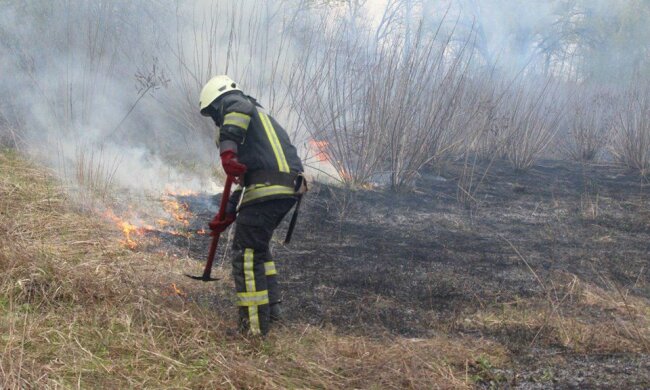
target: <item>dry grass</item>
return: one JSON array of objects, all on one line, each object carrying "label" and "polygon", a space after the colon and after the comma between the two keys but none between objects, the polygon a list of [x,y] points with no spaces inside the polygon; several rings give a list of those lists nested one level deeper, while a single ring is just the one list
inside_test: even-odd
[{"label": "dry grass", "polygon": [[478,359],[499,365],[507,362],[507,355],[498,344],[481,339],[441,336],[429,339],[407,339],[386,335],[376,335],[372,338],[342,335],[333,330],[295,324],[279,329],[263,340],[248,340],[228,333],[235,326],[233,316],[221,313],[186,298],[214,291],[207,285],[194,283],[179,276],[182,269],[200,268],[199,264],[176,260],[149,253],[134,252],[121,247],[119,232],[91,215],[80,214],[71,206],[65,193],[50,175],[11,153],[0,151],[0,336],[0,388],[386,388],[462,388],[472,386],[474,362]]},{"label": "dry grass", "polygon": [[465,320],[464,328],[480,329],[483,333],[509,338],[507,342],[516,347],[528,345],[558,348],[571,353],[584,354],[648,353],[650,349],[650,302],[641,298],[633,297],[611,285],[606,289],[582,282],[576,276],[561,274],[553,281],[547,283],[550,293],[550,299],[530,298],[517,300],[493,306],[476,314]]}]

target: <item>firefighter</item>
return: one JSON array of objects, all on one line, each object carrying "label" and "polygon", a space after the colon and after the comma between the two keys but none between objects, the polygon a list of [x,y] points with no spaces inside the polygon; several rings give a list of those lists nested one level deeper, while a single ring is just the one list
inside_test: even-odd
[{"label": "firefighter", "polygon": [[303,169],[301,161],[285,130],[263,108],[255,99],[243,93],[238,84],[226,75],[219,75],[209,80],[202,90],[200,96],[200,111],[202,115],[212,117],[217,127],[217,142],[223,168],[226,174],[235,177],[239,185],[232,194],[224,217],[217,215],[209,225],[214,234],[222,232],[236,220],[233,244],[232,270],[236,288],[240,330],[253,335],[263,335],[267,333],[272,322],[280,320],[280,294],[278,289],[277,272],[269,247],[273,232],[295,203],[297,198],[307,188],[302,175]]}]

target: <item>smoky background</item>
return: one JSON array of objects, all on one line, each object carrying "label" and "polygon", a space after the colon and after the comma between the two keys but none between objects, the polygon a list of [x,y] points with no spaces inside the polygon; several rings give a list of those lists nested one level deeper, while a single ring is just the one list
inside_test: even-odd
[{"label": "smoky background", "polygon": [[214,125],[198,113],[198,91],[215,74],[227,73],[280,120],[293,137],[311,174],[352,187],[379,184],[398,190],[414,186],[421,169],[443,167],[446,161],[465,161],[468,175],[459,181],[459,199],[471,195],[476,182],[475,161],[506,159],[515,170],[527,170],[542,158],[563,158],[619,164],[645,175],[650,167],[650,118],[648,45],[650,4],[633,0],[617,2],[569,0],[513,2],[504,0],[261,1],[151,1],[7,0],[0,2],[0,90],[0,141],[48,164],[72,185],[107,194],[113,186],[157,192],[168,186],[214,191],[219,181]]}]

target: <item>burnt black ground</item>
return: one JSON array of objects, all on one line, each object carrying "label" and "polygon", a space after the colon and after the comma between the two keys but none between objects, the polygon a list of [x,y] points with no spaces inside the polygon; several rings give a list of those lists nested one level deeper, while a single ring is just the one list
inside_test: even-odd
[{"label": "burnt black ground", "polygon": [[[468,208],[458,202],[457,195],[462,164],[449,164],[440,176],[434,171],[422,173],[413,189],[402,193],[374,190],[350,192],[338,188],[315,184],[303,203],[302,213],[291,245],[281,245],[287,225],[286,220],[276,234],[272,246],[283,289],[285,315],[288,321],[334,327],[338,332],[378,336],[388,333],[409,337],[425,337],[441,332],[456,332],[497,339],[509,348],[515,357],[516,368],[503,369],[504,380],[501,384],[533,388],[546,385],[565,387],[624,385],[633,388],[650,387],[650,359],[647,355],[601,356],[566,356],[562,363],[548,365],[543,356],[563,354],[563,350],[531,349],[529,345],[535,334],[528,330],[515,334],[491,333],[463,326],[463,317],[485,306],[543,294],[543,288],[521,258],[525,259],[542,281],[558,273],[574,274],[584,281],[605,287],[612,282],[637,296],[650,299],[650,285],[647,281],[650,246],[650,186],[636,174],[619,168],[546,160],[524,173],[515,173],[505,161],[476,167],[476,180],[488,171]],[[203,229],[216,210],[219,196],[198,195],[180,198],[195,216],[189,230]],[[195,235],[189,238],[173,236],[160,238],[172,250],[204,262],[209,237]],[[230,310],[232,302],[218,292],[210,298],[216,310]],[[226,247],[222,244],[218,255],[221,262]]]}]

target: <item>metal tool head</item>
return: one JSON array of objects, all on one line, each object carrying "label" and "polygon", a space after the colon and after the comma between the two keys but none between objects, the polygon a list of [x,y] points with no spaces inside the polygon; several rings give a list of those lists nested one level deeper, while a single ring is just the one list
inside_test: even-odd
[{"label": "metal tool head", "polygon": [[209,276],[208,277],[201,275],[203,276],[196,276],[187,274],[183,274],[186,276],[190,278],[195,280],[199,280],[204,282],[215,281],[220,280],[217,278],[213,278]]}]

